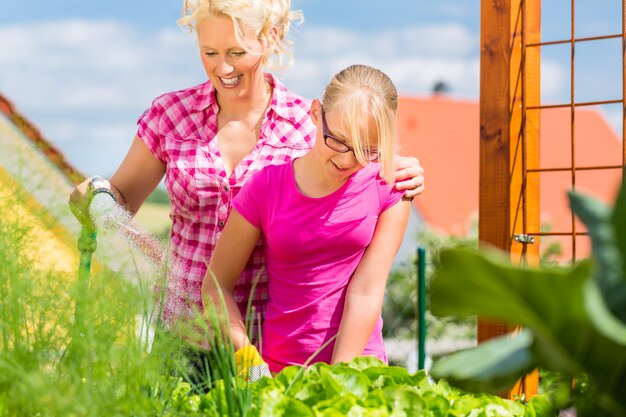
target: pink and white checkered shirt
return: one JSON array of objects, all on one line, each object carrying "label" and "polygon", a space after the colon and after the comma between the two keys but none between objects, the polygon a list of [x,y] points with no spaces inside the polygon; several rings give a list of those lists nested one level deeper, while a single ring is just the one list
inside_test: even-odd
[{"label": "pink and white checkered shirt", "polygon": [[[166,165],[166,185],[171,201],[170,217],[172,221],[170,265],[163,314],[163,322],[170,327],[178,320],[189,318],[194,306],[201,310],[201,284],[206,271],[206,267],[232,207],[232,201],[245,181],[262,168],[268,165],[285,163],[306,153],[313,145],[315,138],[315,126],[309,117],[310,101],[292,93],[274,76],[266,73],[266,79],[274,86],[272,100],[263,120],[257,145],[236,167],[228,178],[221,158],[216,138],[218,105],[214,87],[209,82],[187,89],[158,96],[138,121],[138,135],[159,161]],[[235,288],[235,298],[244,316],[253,283],[258,281],[251,301],[257,314],[264,318],[268,295],[263,246],[258,243]]]}]

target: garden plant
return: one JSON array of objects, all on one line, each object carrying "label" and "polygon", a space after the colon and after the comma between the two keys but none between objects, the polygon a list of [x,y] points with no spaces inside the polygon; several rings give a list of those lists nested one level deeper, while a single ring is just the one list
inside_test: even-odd
[{"label": "garden plant", "polygon": [[431,286],[431,303],[434,314],[464,316],[476,315],[523,326],[523,330],[516,336],[503,336],[473,348],[438,359],[431,370],[434,377],[447,379],[453,385],[470,391],[497,392],[510,388],[517,379],[534,368],[556,372],[561,387],[553,390],[552,398],[556,408],[575,407],[579,416],[626,416],[626,183],[622,180],[622,187],[612,208],[592,198],[573,192],[568,193],[571,209],[587,228],[592,246],[592,258],[566,268],[523,268],[511,265],[503,254],[488,250],[477,251],[464,248],[449,249],[441,252],[440,263]]},{"label": "garden plant", "polygon": [[[95,264],[88,288],[79,287],[75,274],[42,269],[31,255],[33,246],[42,243],[20,216],[11,215],[14,206],[21,204],[19,189],[9,197],[0,201],[0,324],[0,416],[356,416],[523,416],[552,415],[546,397],[539,396],[526,404],[483,393],[471,393],[452,387],[443,379],[434,381],[422,371],[412,375],[405,368],[390,366],[370,357],[358,358],[349,363],[336,365],[316,364],[309,367],[287,367],[273,379],[266,378],[256,383],[249,383],[237,377],[230,343],[217,333],[213,339],[211,379],[204,385],[192,384],[179,341],[160,331],[152,316],[155,309],[152,279],[128,279]],[[209,313],[205,318],[214,330],[220,328],[219,318]],[[80,322],[75,321],[75,305],[82,305]],[[207,322],[197,322],[196,326],[207,327]],[[154,342],[147,336],[156,332]]]}]

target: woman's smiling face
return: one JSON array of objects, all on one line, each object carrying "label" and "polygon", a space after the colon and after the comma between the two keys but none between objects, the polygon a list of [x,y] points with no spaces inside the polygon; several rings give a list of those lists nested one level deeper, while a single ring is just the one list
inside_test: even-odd
[{"label": "woman's smiling face", "polygon": [[237,39],[233,22],[229,17],[209,15],[198,23],[197,33],[202,63],[206,73],[215,88],[220,99],[236,100],[251,97],[255,94],[264,92],[263,57],[264,45],[248,31],[244,33],[240,43]]}]

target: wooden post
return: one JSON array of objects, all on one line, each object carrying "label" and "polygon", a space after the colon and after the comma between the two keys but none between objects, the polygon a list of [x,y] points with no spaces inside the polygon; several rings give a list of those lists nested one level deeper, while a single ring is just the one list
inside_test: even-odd
[{"label": "wooden post", "polygon": [[[479,207],[479,238],[481,245],[488,244],[509,252],[514,263],[521,264],[537,264],[539,257],[538,238],[534,244],[521,243],[515,240],[515,235],[525,235],[530,231],[539,231],[539,174],[528,174],[527,169],[539,168],[539,134],[540,112],[536,110],[527,111],[526,107],[540,105],[540,47],[524,47],[540,41],[540,16],[541,0],[481,0],[481,68],[480,97],[480,184]],[[478,343],[515,330],[504,324],[478,318]],[[523,379],[507,396],[511,397],[525,393],[528,398],[537,392],[537,372]]]}]

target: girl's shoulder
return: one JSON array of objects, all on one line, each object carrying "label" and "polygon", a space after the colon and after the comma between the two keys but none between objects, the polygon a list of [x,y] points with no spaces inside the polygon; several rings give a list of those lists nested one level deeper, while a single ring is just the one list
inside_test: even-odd
[{"label": "girl's shoulder", "polygon": [[372,196],[376,196],[380,204],[381,212],[402,198],[404,191],[397,190],[394,184],[388,184],[380,175],[380,163],[371,163],[356,173],[354,179],[356,192],[362,192]]}]

